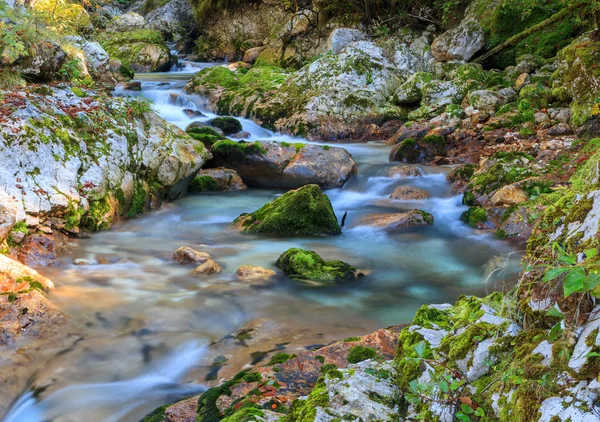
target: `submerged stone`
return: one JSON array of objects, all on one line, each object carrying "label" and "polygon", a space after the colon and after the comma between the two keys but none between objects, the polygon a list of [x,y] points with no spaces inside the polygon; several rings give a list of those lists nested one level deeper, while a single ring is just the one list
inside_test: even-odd
[{"label": "submerged stone", "polygon": [[341,235],[341,229],[339,225],[329,198],[321,190],[317,185],[308,185],[299,189],[288,192],[254,212],[250,214],[243,214],[235,220],[234,224],[244,232],[252,233],[286,235]]},{"label": "submerged stone", "polygon": [[340,282],[353,280],[359,275],[357,269],[346,263],[341,261],[324,261],[315,251],[308,251],[297,248],[292,248],[283,253],[277,261],[276,265],[288,276],[295,279],[306,280],[322,283]]},{"label": "submerged stone", "polygon": [[419,210],[414,210],[409,212],[390,214],[379,214],[367,216],[362,219],[362,224],[389,231],[394,231],[412,227],[432,225],[434,221],[433,215],[427,212]]}]

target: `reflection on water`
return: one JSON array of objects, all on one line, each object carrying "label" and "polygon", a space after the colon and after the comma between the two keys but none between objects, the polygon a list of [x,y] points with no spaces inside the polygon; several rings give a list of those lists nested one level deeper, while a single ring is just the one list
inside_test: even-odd
[{"label": "reflection on water", "polygon": [[[273,238],[239,234],[228,224],[241,213],[255,210],[284,191],[260,189],[221,194],[192,195],[146,215],[117,224],[111,231],[97,234],[88,239],[74,240],[70,254],[61,258],[61,267],[41,269],[57,286],[50,299],[70,318],[58,335],[73,334],[78,338],[65,350],[55,347],[56,339],[46,340],[51,347],[39,347],[33,366],[7,382],[10,399],[16,397],[28,376],[37,371],[32,383],[49,387],[41,396],[44,410],[52,415],[65,414],[64,409],[50,410],[67,387],[86,392],[74,384],[121,382],[138,379],[158,359],[187,341],[207,339],[210,343],[205,357],[184,365],[181,356],[172,359],[183,371],[170,379],[196,383],[226,377],[278,350],[297,351],[308,345],[325,344],[344,337],[367,333],[383,326],[409,322],[422,303],[452,302],[461,294],[483,295],[499,288],[518,270],[519,254],[513,253],[511,245],[467,227],[458,219],[465,209],[444,178],[449,168],[422,167],[425,177],[403,179],[387,177],[389,146],[371,143],[343,145],[353,156],[358,165],[358,176],[341,189],[327,190],[338,218],[348,211],[347,224],[341,237]],[[275,269],[276,258],[290,246],[315,250],[327,259],[340,259],[371,272],[367,277],[345,285],[320,287],[299,283],[281,276],[265,285],[250,285],[234,278],[239,265],[255,265]],[[184,72],[142,76],[142,94],[154,101],[157,112],[184,129],[192,120],[183,113],[183,108],[194,108],[204,112],[203,122],[215,116],[205,109],[205,100],[197,96],[179,97],[186,78]],[[435,225],[393,234],[359,225],[365,214],[397,212],[418,208],[433,213]],[[224,268],[222,274],[201,278],[190,275],[192,268],[173,263],[171,254],[183,244],[208,253]],[[152,386],[153,400],[141,402],[127,398],[112,416],[129,421],[171,397]],[[433,198],[420,201],[391,201],[388,196],[400,185],[413,185],[428,191]],[[244,130],[251,134],[251,139],[291,140],[260,128],[251,121],[242,119]],[[100,410],[87,412],[87,419],[77,416],[75,405],[67,421],[107,420]],[[27,395],[19,404],[32,399]],[[243,336],[238,331],[246,326]]]}]

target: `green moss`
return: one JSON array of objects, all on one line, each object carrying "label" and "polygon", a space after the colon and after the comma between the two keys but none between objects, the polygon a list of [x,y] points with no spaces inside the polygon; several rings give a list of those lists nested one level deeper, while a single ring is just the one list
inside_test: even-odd
[{"label": "green moss", "polygon": [[348,337],[343,340],[343,342],[354,342],[359,341],[363,338],[359,337]]},{"label": "green moss", "polygon": [[307,185],[299,189],[288,192],[254,212],[250,214],[244,214],[234,221],[244,232],[284,235],[341,235],[341,230],[329,199],[316,185]]},{"label": "green moss", "polygon": [[131,218],[139,214],[143,213],[146,206],[146,201],[147,193],[143,183],[137,180],[134,184],[134,190],[130,207],[127,216]]},{"label": "green moss", "polygon": [[329,363],[321,366],[321,367],[319,370],[320,373],[325,374],[329,373],[331,371],[337,371],[338,369],[338,368],[335,364]]},{"label": "green moss", "polygon": [[256,382],[260,382],[262,381],[262,377],[260,373],[259,373],[253,372],[255,373],[249,373],[245,375],[244,374],[243,380],[248,383]]},{"label": "green moss", "polygon": [[476,206],[471,207],[465,212],[461,216],[461,220],[468,224],[469,226],[473,227],[477,227],[481,224],[485,224],[488,220],[487,212],[484,207]]},{"label": "green moss", "polygon": [[362,346],[358,345],[359,346],[354,346],[349,349],[348,355],[347,359],[349,363],[354,363],[352,364],[358,363],[365,360],[371,359],[375,359],[379,356],[377,352],[374,348]]},{"label": "green moss", "polygon": [[[418,378],[422,373],[420,358],[415,351],[415,346],[424,340],[424,336],[415,331],[411,332],[408,327],[402,330],[399,334],[398,344],[396,357],[394,362],[399,376],[396,379],[396,383],[402,391],[409,391],[410,382]],[[433,356],[429,343],[425,342],[426,346],[424,353],[422,357],[426,359],[432,358]]]},{"label": "green moss", "polygon": [[437,135],[429,135],[423,138],[423,142],[440,147],[444,145],[445,145],[445,139],[443,136]]},{"label": "green moss", "polygon": [[216,181],[213,177],[206,175],[202,175],[195,177],[190,186],[190,192],[199,192],[197,193],[206,192],[212,192],[220,190],[218,185]]},{"label": "green moss", "polygon": [[263,421],[264,411],[259,408],[255,405],[245,406],[241,408],[233,414],[222,419],[221,422],[244,422],[259,421]]},{"label": "green moss", "polygon": [[70,88],[72,91],[77,97],[84,98],[88,96],[81,88],[74,86]]},{"label": "green moss", "polygon": [[156,409],[152,412],[143,418],[141,422],[164,422],[165,418],[165,413],[166,409],[171,405],[167,404]]},{"label": "green moss", "polygon": [[285,353],[277,353],[272,357],[267,365],[268,366],[272,366],[277,364],[281,364],[287,361],[296,357],[296,354],[292,355]]},{"label": "green moss", "polygon": [[446,329],[450,328],[451,324],[450,316],[448,311],[436,309],[427,305],[423,305],[417,312],[413,321],[413,324],[423,327],[428,328],[439,328]]},{"label": "green moss", "polygon": [[96,231],[108,230],[112,224],[114,215],[109,196],[108,195],[98,200],[90,202],[90,209],[85,213],[81,219],[81,226],[87,230]]},{"label": "green moss", "polygon": [[[143,50],[149,45],[153,45],[160,50],[162,50],[163,55],[167,57],[170,55],[169,49],[164,42],[161,34],[157,31],[146,29],[118,33],[114,32],[102,34],[99,38],[100,43],[112,59],[119,59],[126,69],[121,69],[121,72],[125,77],[130,75],[132,61],[139,59],[146,59],[146,54]],[[152,69],[154,71],[158,70],[155,63],[151,63]]]},{"label": "green moss", "polygon": [[306,400],[295,400],[292,405],[287,415],[283,418],[282,422],[314,422],[316,415],[316,411],[317,407],[326,408],[330,402],[328,393],[326,389],[324,379],[320,378],[317,382],[314,388],[308,396]]},{"label": "green moss", "polygon": [[307,280],[324,283],[349,281],[356,279],[356,269],[348,264],[341,261],[324,261],[315,251],[308,251],[297,248],[292,248],[283,253],[278,259],[276,264],[285,274],[291,278],[302,280]]},{"label": "green moss", "polygon": [[240,122],[236,119],[232,117],[218,117],[211,120],[207,123],[212,126],[220,129],[227,135],[238,133],[242,130],[242,126]]},{"label": "green moss", "polygon": [[223,140],[214,144],[211,150],[213,154],[218,154],[223,156],[227,156],[233,154],[238,154],[243,156],[252,155],[262,155],[266,154],[266,151],[260,142],[249,143],[242,141],[238,142],[230,140]]},{"label": "green moss", "polygon": [[478,342],[490,336],[490,332],[491,328],[489,324],[482,323],[478,323],[468,326],[461,334],[454,336],[446,336],[440,344],[438,350],[448,356],[449,359],[455,362],[465,358],[469,352],[473,350],[477,346]]}]

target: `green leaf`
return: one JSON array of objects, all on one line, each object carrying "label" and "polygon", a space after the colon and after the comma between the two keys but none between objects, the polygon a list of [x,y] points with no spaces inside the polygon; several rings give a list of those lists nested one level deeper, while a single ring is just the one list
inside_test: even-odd
[{"label": "green leaf", "polygon": [[563,267],[559,267],[557,268],[553,268],[546,272],[542,280],[544,282],[549,282],[557,278],[564,273],[570,270],[569,268]]},{"label": "green leaf", "polygon": [[547,316],[562,318],[564,318],[564,315],[555,307],[551,307],[546,313]]},{"label": "green leaf", "polygon": [[586,358],[596,357],[600,357],[600,353],[595,352],[591,352],[586,355]]},{"label": "green leaf", "polygon": [[548,337],[548,341],[549,343],[553,343],[558,339],[562,332],[561,324],[560,322],[556,324],[555,324],[550,331]]},{"label": "green leaf", "polygon": [[449,386],[447,382],[443,381],[442,380],[439,384],[440,390],[444,393],[448,393],[449,391]]},{"label": "green leaf", "polygon": [[420,358],[423,358],[427,347],[427,343],[424,341],[422,341],[420,342],[414,346],[414,349],[417,354]]},{"label": "green leaf", "polygon": [[585,254],[587,259],[591,259],[598,255],[598,250],[595,248],[591,248],[593,249],[588,249],[584,250],[584,254]]},{"label": "green leaf", "polygon": [[469,415],[474,413],[474,410],[469,405],[462,403],[461,406],[461,410],[464,414]]},{"label": "green leaf", "polygon": [[567,297],[576,292],[580,292],[584,290],[584,285],[586,277],[586,274],[584,269],[580,267],[575,267],[568,272],[564,282],[564,296]]},{"label": "green leaf", "polygon": [[577,262],[576,258],[571,256],[565,255],[563,255],[558,258],[561,262],[572,265],[576,265],[577,263]]},{"label": "green leaf", "polygon": [[471,421],[470,417],[461,412],[457,412],[455,415],[458,420],[465,422],[469,422]]},{"label": "green leaf", "polygon": [[482,407],[480,407],[475,411],[475,415],[479,417],[481,417],[485,416],[485,412]]},{"label": "green leaf", "polygon": [[600,285],[600,273],[596,274],[592,273],[590,273],[586,278],[584,285],[584,289],[587,293],[588,292],[594,289],[599,285]]},{"label": "green leaf", "polygon": [[460,381],[456,380],[454,380],[450,385],[450,389],[454,391],[461,387],[462,383]]}]

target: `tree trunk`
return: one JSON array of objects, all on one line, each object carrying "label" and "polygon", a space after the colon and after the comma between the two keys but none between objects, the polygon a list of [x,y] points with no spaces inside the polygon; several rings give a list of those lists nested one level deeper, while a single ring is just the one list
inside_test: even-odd
[{"label": "tree trunk", "polygon": [[513,46],[530,35],[535,33],[552,24],[566,17],[571,13],[573,6],[571,6],[561,10],[545,20],[529,28],[522,32],[511,37],[503,43],[493,48],[486,53],[473,60],[473,62],[481,64],[491,57],[508,48]]}]

